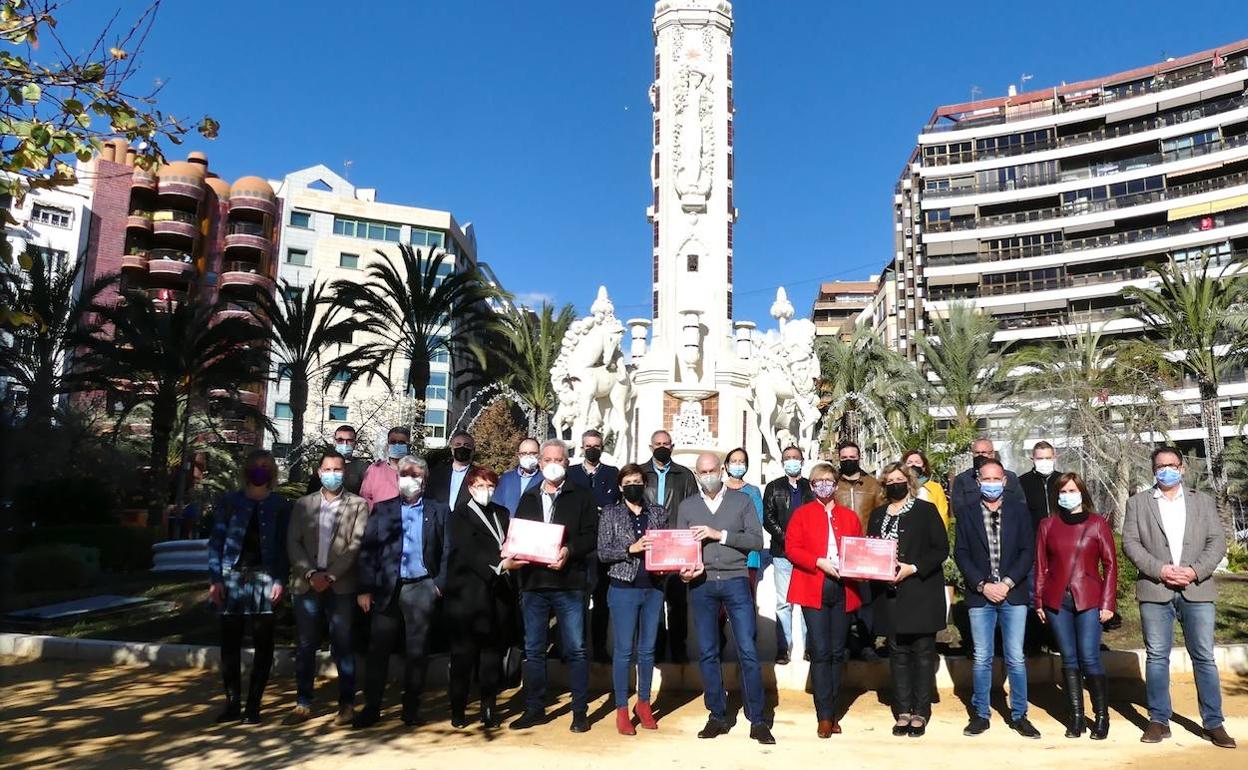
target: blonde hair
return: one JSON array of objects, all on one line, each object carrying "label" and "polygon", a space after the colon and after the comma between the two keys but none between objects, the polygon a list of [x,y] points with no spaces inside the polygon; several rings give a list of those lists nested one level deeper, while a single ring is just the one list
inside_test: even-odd
[{"label": "blonde hair", "polygon": [[895,472],[900,472],[906,477],[909,491],[912,497],[918,497],[920,487],[917,475],[911,467],[900,462],[892,462],[881,469],[878,480],[882,487],[886,484],[885,479],[891,474]]},{"label": "blonde hair", "polygon": [[812,482],[816,480],[816,475],[821,478],[825,475],[830,476],[834,481],[836,478],[836,471],[832,464],[826,461],[820,461],[813,466],[808,475],[808,479]]}]

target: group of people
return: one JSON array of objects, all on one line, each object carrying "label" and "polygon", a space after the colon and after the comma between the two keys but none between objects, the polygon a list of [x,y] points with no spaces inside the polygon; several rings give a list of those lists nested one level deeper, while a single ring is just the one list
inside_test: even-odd
[{"label": "group of people", "polygon": [[[218,721],[260,722],[260,703],[273,659],[273,609],[290,590],[295,614],[297,699],[287,723],[310,719],[321,625],[325,623],[338,676],[337,724],[366,728],[379,722],[391,653],[404,655],[402,721],[418,726],[432,628],[443,621],[450,641],[449,697],[454,728],[467,728],[470,688],[475,677],[482,725],[501,727],[496,699],[520,647],[524,711],[509,727],[522,730],[546,722],[547,665],[553,616],[558,653],[568,668],[573,732],[588,732],[589,640],[596,660],[611,662],[616,728],[624,736],[659,727],[651,701],[656,661],[685,662],[687,618],[693,618],[708,721],[697,737],[712,739],[730,730],[721,667],[725,621],[732,631],[750,736],[764,745],[776,742],[765,719],[763,680],[757,642],[756,584],[769,562],[776,582],[777,665],[791,662],[794,605],[802,610],[819,738],[841,733],[836,703],[852,636],[867,658],[883,636],[892,680],[893,736],[922,737],[933,713],[937,633],[947,626],[944,564],[951,553],[964,580],[973,651],[972,713],[964,735],[988,731],[994,638],[999,629],[1010,689],[1010,727],[1025,738],[1041,737],[1029,719],[1024,641],[1030,617],[1049,629],[1060,654],[1069,709],[1066,737],[1078,738],[1085,732],[1084,688],[1091,698],[1091,738],[1104,740],[1109,730],[1107,681],[1100,648],[1102,625],[1116,613],[1117,555],[1112,531],[1078,474],[1057,472],[1053,445],[1041,441],[1031,450],[1035,468],[1019,477],[1004,468],[989,438],[972,442],[973,467],[953,478],[948,496],[921,452],[911,450],[873,476],[861,467],[861,450],[851,442],[837,446],[837,458],[808,468],[800,448],[783,450],[783,475],[759,489],[748,482],[748,451],[698,454],[692,469],[674,462],[671,434],[654,432],[648,462],[615,468],[603,462],[603,436],[590,430],[580,438],[581,463],[572,465],[563,440],[521,440],[515,468],[500,475],[473,463],[474,441],[465,431],[450,437],[450,462],[432,468],[411,452],[406,428],[390,430],[385,457],[370,464],[355,458],[355,430],[342,425],[321,458],[306,495],[292,504],[274,492],[278,471],[270,453],[258,449],[246,459],[243,487],[217,502],[210,545],[210,598],[221,611],[222,667],[227,704]],[[1191,657],[1205,736],[1219,747],[1236,746],[1224,729],[1218,673],[1213,660],[1214,572],[1227,547],[1211,498],[1183,484],[1184,464],[1180,450],[1163,446],[1152,453],[1154,485],[1129,499],[1122,535],[1124,553],[1139,571],[1137,591],[1144,636],[1149,724],[1140,740],[1156,743],[1170,736],[1169,658],[1176,619]],[[866,581],[841,577],[844,537],[866,537],[896,541],[896,572],[890,580]],[[509,524],[518,518],[563,526],[564,539],[553,564],[531,563],[507,550]],[[673,573],[648,571],[645,558],[657,530],[687,529],[702,546],[700,565]],[[367,616],[368,640],[363,705],[357,712],[352,618]],[[246,616],[251,618],[255,655],[245,704],[241,692],[241,647]],[[636,698],[630,710],[630,681],[636,676]]]}]

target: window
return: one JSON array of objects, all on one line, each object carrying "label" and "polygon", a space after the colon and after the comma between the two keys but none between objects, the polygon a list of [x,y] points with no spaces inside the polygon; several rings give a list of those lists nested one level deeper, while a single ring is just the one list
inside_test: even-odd
[{"label": "window", "polygon": [[336,422],[342,422],[348,420],[348,407],[341,405],[333,405],[328,407],[328,420]]},{"label": "window", "polygon": [[449,376],[449,372],[439,371],[431,371],[430,377],[425,396],[427,400],[436,399],[445,400],[448,398]]},{"label": "window", "polygon": [[340,253],[339,265],[343,268],[358,269],[359,265],[359,255],[347,253]]},{"label": "window", "polygon": [[393,224],[354,219],[342,217],[335,217],[333,233],[347,237],[394,242],[400,242],[400,226]]},{"label": "window", "polygon": [[32,220],[40,223],[62,228],[67,228],[71,227],[72,221],[72,212],[66,209],[39,204],[34,204],[32,211]]},{"label": "window", "polygon": [[421,247],[444,247],[444,233],[439,231],[429,230],[417,227],[412,227],[409,241],[411,245]]},{"label": "window", "polygon": [[286,263],[299,266],[308,266],[308,254],[307,250],[301,249],[287,248]]},{"label": "window", "polygon": [[289,403],[282,403],[280,402],[275,404],[274,415],[274,419],[293,419],[294,415],[292,407]]},{"label": "window", "polygon": [[690,254],[686,256],[687,272],[697,272],[699,264],[699,255],[694,254]]},{"label": "window", "polygon": [[45,271],[51,270],[53,273],[64,269],[67,264],[68,254],[66,251],[44,247],[29,247],[31,251],[36,252],[40,257],[43,263]]},{"label": "window", "polygon": [[290,226],[304,229],[312,229],[311,213],[309,212],[294,210],[290,216]]},{"label": "window", "polygon": [[427,409],[425,415],[425,425],[428,430],[428,436],[432,438],[445,438],[446,434],[447,411],[444,409]]},{"label": "window", "polygon": [[337,383],[344,383],[350,379],[350,372],[345,370],[341,370],[334,373],[333,381]]}]

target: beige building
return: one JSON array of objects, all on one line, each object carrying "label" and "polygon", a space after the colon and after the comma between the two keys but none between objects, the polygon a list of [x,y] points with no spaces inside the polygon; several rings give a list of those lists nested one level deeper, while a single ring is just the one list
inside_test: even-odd
[{"label": "beige building", "polygon": [[822,283],[812,305],[811,318],[814,322],[819,336],[830,336],[837,335],[845,338],[852,335],[856,317],[872,303],[878,286],[874,280],[866,281],[835,281]]}]

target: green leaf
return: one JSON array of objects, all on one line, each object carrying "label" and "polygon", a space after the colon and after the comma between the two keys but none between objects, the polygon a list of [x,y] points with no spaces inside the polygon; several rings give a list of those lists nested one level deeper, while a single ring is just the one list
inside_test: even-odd
[{"label": "green leaf", "polygon": [[21,92],[23,98],[27,103],[34,104],[38,103],[42,96],[42,90],[38,84],[32,83],[28,83],[22,87]]}]

